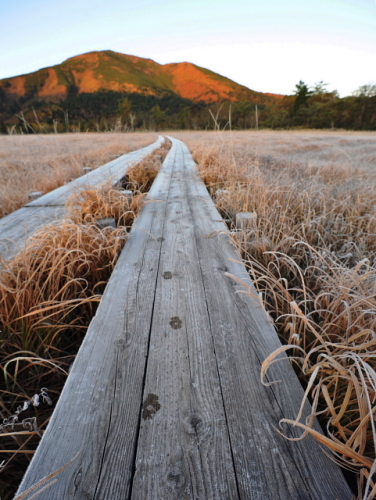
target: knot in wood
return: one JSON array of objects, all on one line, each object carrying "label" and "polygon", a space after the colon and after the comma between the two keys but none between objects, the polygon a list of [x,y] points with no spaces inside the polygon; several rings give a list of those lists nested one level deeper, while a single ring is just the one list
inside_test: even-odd
[{"label": "knot in wood", "polygon": [[160,403],[158,401],[158,396],[154,394],[150,393],[149,393],[146,399],[143,403],[142,410],[142,417],[144,420],[151,419],[153,418],[156,412],[158,412],[161,407]]},{"label": "knot in wood", "polygon": [[169,323],[172,328],[176,330],[182,328],[182,322],[180,318],[178,317],[172,317],[170,323]]}]

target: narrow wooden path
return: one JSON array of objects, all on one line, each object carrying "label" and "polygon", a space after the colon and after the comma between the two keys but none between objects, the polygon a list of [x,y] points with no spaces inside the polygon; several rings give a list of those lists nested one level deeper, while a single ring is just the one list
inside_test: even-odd
[{"label": "narrow wooden path", "polygon": [[20,488],[21,492],[66,464],[78,453],[77,458],[57,476],[54,484],[38,495],[38,500],[120,500],[241,499],[274,500],[281,499],[350,500],[351,495],[339,469],[310,437],[298,442],[287,441],[276,431],[280,418],[294,418],[300,405],[302,389],[288,361],[274,365],[271,377],[282,382],[266,388],[260,382],[260,364],[280,343],[274,330],[258,299],[237,291],[243,290],[227,273],[249,282],[247,273],[229,239],[227,230],[198,174],[188,148],[179,141],[172,139],[173,146],[149,194],[150,202],[143,208],[117,265],[76,359],[50,423]]},{"label": "narrow wooden path", "polygon": [[111,179],[115,182],[119,180],[130,166],[140,161],[149,154],[162,145],[164,141],[163,137],[159,136],[158,140],[150,145],[122,156],[78,178],[73,181],[54,190],[29,203],[20,209],[1,219],[0,220],[0,255],[6,259],[11,259],[18,251],[24,247],[27,239],[39,229],[44,226],[52,222],[63,219],[66,214],[65,204],[71,194],[77,190],[81,189],[86,186],[94,186],[99,185]]}]

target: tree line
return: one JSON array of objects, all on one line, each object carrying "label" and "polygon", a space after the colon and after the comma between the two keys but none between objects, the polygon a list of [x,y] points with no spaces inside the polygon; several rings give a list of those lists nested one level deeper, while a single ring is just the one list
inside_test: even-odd
[{"label": "tree line", "polygon": [[186,129],[206,130],[211,129],[240,129],[267,128],[278,129],[301,128],[369,130],[376,130],[376,85],[364,85],[348,97],[340,98],[337,91],[327,91],[327,84],[320,82],[311,87],[300,80],[292,95],[276,98],[272,105],[260,105],[253,101],[228,102],[209,104],[203,102],[195,103],[171,92],[162,96],[146,95],[135,93],[128,94],[103,90],[93,93],[84,93],[70,92],[65,100],[58,102],[46,102],[40,99],[27,97],[10,97],[0,86],[0,133],[16,133],[84,131],[120,131]]},{"label": "tree line", "polygon": [[370,84],[359,87],[351,96],[340,98],[336,90],[330,91],[326,90],[327,85],[321,81],[310,88],[301,80],[296,86],[294,94],[283,98],[278,102],[261,117],[264,126],[274,128],[289,128],[293,127],[312,128],[330,128],[360,130],[376,130],[376,85]]}]

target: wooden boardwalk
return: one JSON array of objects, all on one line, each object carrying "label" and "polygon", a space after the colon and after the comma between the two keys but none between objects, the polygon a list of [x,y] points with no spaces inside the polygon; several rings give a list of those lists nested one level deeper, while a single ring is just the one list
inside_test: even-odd
[{"label": "wooden boardwalk", "polygon": [[131,152],[116,159],[78,178],[73,181],[54,190],[29,203],[20,209],[1,219],[0,220],[0,255],[7,259],[11,259],[18,251],[24,247],[27,239],[39,229],[45,225],[64,218],[66,214],[65,204],[71,194],[77,190],[81,189],[86,186],[95,186],[112,179],[114,183],[120,179],[125,173],[128,167],[140,161],[154,150],[161,146],[164,141],[163,137],[159,136],[158,140],[154,143],[141,149]]},{"label": "wooden boardwalk", "polygon": [[[78,453],[77,458],[56,477],[56,482],[37,496],[38,500],[120,500],[241,499],[274,500],[281,499],[350,500],[351,495],[339,469],[310,437],[298,442],[287,441],[276,430],[280,418],[293,418],[297,413],[303,393],[297,378],[288,361],[274,365],[271,376],[282,382],[266,388],[260,382],[260,366],[265,357],[281,344],[258,299],[237,291],[243,288],[224,273],[230,273],[247,282],[249,277],[229,239],[227,230],[197,173],[193,160],[184,144],[172,138],[173,146],[149,194],[151,202],[144,206],[117,264],[99,307],[78,354],[49,425],[20,487],[21,492],[69,462]],[[214,230],[222,233],[214,237]]]}]

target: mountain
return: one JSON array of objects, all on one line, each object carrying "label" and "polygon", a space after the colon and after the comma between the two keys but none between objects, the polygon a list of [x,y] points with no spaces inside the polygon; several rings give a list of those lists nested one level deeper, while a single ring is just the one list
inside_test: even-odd
[{"label": "mountain", "polygon": [[38,99],[47,102],[59,102],[69,97],[101,91],[113,91],[126,94],[138,94],[161,97],[172,94],[195,103],[204,103],[209,104],[227,101],[235,102],[240,101],[250,101],[257,104],[266,105],[276,101],[278,96],[254,91],[214,72],[187,62],[161,65],[152,60],[107,50],[91,52],[67,59],[63,63],[28,74],[0,80],[0,98],[21,98],[25,101]]}]

